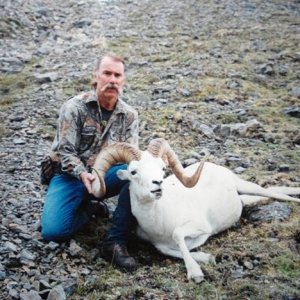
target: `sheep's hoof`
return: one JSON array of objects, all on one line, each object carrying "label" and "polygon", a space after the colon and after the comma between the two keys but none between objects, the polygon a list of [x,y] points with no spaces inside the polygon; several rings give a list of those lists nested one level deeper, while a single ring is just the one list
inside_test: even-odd
[{"label": "sheep's hoof", "polygon": [[209,263],[213,265],[216,265],[216,260],[214,255],[210,255],[209,259]]},{"label": "sheep's hoof", "polygon": [[193,280],[194,282],[199,283],[203,281],[204,280],[204,276],[202,272],[200,273],[198,272],[192,275],[190,272],[187,277],[189,281]]},{"label": "sheep's hoof", "polygon": [[199,276],[192,277],[193,281],[197,282],[195,283],[200,283],[204,280],[204,276],[203,275],[199,275]]}]

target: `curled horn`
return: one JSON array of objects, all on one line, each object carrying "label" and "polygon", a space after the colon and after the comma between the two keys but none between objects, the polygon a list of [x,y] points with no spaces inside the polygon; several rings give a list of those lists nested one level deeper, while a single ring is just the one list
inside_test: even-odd
[{"label": "curled horn", "polygon": [[187,187],[191,187],[195,186],[199,179],[204,165],[205,160],[202,160],[200,164],[194,174],[190,176],[187,176],[184,171],[184,169],[176,154],[171,148],[167,141],[161,138],[159,138],[151,141],[148,146],[147,150],[155,157],[161,157],[165,161],[167,161],[167,165],[171,168],[176,177],[181,181],[183,185]]},{"label": "curled horn", "polygon": [[92,174],[96,175],[97,180],[94,180],[92,184],[92,192],[96,198],[100,198],[104,196],[106,192],[106,186],[105,188],[104,178],[107,171],[112,165],[119,163],[128,163],[133,160],[141,160],[141,154],[140,150],[127,143],[116,143],[105,148],[99,153],[92,168]]}]

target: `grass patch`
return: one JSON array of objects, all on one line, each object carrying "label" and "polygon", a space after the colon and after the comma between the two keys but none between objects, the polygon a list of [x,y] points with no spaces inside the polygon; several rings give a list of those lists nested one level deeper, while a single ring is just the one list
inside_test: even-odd
[{"label": "grass patch", "polygon": [[42,126],[39,130],[39,133],[44,136],[44,138],[50,141],[52,141],[54,138],[56,134],[56,128],[52,126],[48,125],[44,125],[46,126]]},{"label": "grass patch", "polygon": [[296,257],[290,253],[287,253],[274,258],[272,262],[276,270],[281,274],[292,279],[300,277],[300,259]]},{"label": "grass patch", "polygon": [[2,111],[12,106],[16,103],[16,99],[15,97],[21,93],[20,90],[24,90],[25,89],[29,86],[31,85],[29,74],[25,72],[26,73],[20,72],[22,73],[12,74],[4,74],[0,76],[0,82],[2,95],[0,101],[0,110]]},{"label": "grass patch", "polygon": [[0,74],[1,97],[0,100],[0,111],[5,111],[16,104],[18,102],[19,104],[19,99],[24,95],[30,94],[30,89],[34,86],[34,82],[32,79],[32,68],[33,64],[37,62],[34,58],[32,60],[26,63],[21,71],[17,73],[9,74]]},{"label": "grass patch", "polygon": [[0,139],[1,139],[7,136],[8,132],[6,126],[2,124],[0,124]]},{"label": "grass patch", "polygon": [[63,84],[62,90],[63,88],[63,93],[66,98],[74,96],[79,93],[87,90],[87,89],[91,83],[91,78],[89,77],[82,77],[71,80],[70,80]]}]

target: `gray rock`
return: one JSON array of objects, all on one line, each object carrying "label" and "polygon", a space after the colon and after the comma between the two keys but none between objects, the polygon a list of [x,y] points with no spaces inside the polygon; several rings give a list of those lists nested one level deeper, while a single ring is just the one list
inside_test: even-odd
[{"label": "gray rock", "polygon": [[162,105],[165,105],[170,101],[167,99],[160,98],[156,100],[153,102],[156,104]]},{"label": "gray rock", "polygon": [[241,173],[245,172],[246,168],[240,166],[240,167],[235,168],[234,171],[236,174],[243,174]]},{"label": "gray rock", "polygon": [[74,22],[73,21],[73,26],[78,28],[82,28],[88,26],[90,26],[92,22],[91,19],[85,18],[82,19]]},{"label": "gray rock", "polygon": [[76,279],[67,279],[69,280],[64,280],[62,283],[62,285],[64,289],[66,296],[69,297],[74,293],[77,287],[77,283]]},{"label": "gray rock", "polygon": [[46,248],[51,250],[52,251],[56,250],[59,246],[59,244],[55,242],[51,241],[52,242],[49,242],[47,246],[46,247]]},{"label": "gray rock", "polygon": [[0,281],[4,281],[6,279],[7,275],[8,274],[4,271],[0,270]]},{"label": "gray rock", "polygon": [[36,256],[37,255],[35,255],[31,252],[26,249],[23,249],[20,254],[20,259],[23,260],[28,260],[32,261],[35,260]]},{"label": "gray rock", "polygon": [[295,97],[298,98],[300,98],[300,87],[293,87],[291,90],[290,94]]},{"label": "gray rock", "polygon": [[7,241],[6,243],[5,241],[4,248],[7,249],[9,251],[17,252],[18,250],[18,246],[11,242]]},{"label": "gray rock", "polygon": [[10,223],[9,226],[10,230],[14,231],[15,232],[22,233],[26,233],[24,234],[28,233],[28,228],[26,226],[17,224],[15,223]]},{"label": "gray rock", "polygon": [[268,75],[271,76],[275,74],[275,72],[274,68],[272,64],[262,64],[264,65],[260,65],[257,69],[257,73],[264,75]]},{"label": "gray rock", "polygon": [[277,162],[271,159],[268,159],[267,162],[267,169],[270,171],[274,171],[277,167]]},{"label": "gray rock", "polygon": [[50,290],[49,294],[48,295],[47,300],[63,300],[67,299],[66,296],[65,292],[62,286],[63,285],[59,285]]},{"label": "gray rock", "polygon": [[213,130],[214,133],[222,137],[227,137],[231,135],[243,137],[250,137],[254,135],[255,136],[260,133],[263,129],[262,124],[255,119],[251,119],[253,120],[250,120],[245,123],[225,124],[220,125],[216,125]]},{"label": "gray rock", "polygon": [[242,278],[246,276],[247,276],[247,272],[246,272],[242,269],[244,268],[238,267],[237,268],[231,271],[231,276],[234,278],[239,279],[237,278]]},{"label": "gray rock", "polygon": [[82,248],[74,241],[76,240],[71,240],[70,243],[69,249],[68,249],[71,256],[77,256],[82,250]]},{"label": "gray rock", "polygon": [[43,279],[42,278],[39,282],[39,291],[48,290],[50,290],[52,288],[48,281],[47,281]]},{"label": "gray rock", "polygon": [[199,160],[195,158],[189,158],[191,159],[187,159],[183,161],[183,166],[185,167],[193,164],[198,162]]},{"label": "gray rock", "polygon": [[34,74],[34,78],[38,83],[42,84],[52,82],[58,79],[59,77],[58,73],[54,72],[50,72],[42,74],[38,73]]},{"label": "gray rock", "polygon": [[191,96],[191,94],[190,90],[186,89],[182,89],[180,92],[182,96],[187,97]]},{"label": "gray rock", "polygon": [[278,68],[278,72],[281,76],[285,76],[287,75],[289,70],[288,66],[286,66],[280,65]]},{"label": "gray rock", "polygon": [[300,118],[300,106],[296,107],[296,106],[292,107],[289,107],[284,109],[284,113],[287,115],[292,116],[290,117]]},{"label": "gray rock", "polygon": [[[202,7],[200,1],[165,1],[141,1],[73,0],[60,1],[8,0],[1,3],[0,34],[0,68],[2,72],[0,142],[1,173],[0,246],[0,298],[13,300],[30,298],[45,299],[55,292],[54,285],[61,284],[67,298],[89,298],[93,292],[90,288],[98,284],[108,265],[99,255],[99,244],[109,224],[99,219],[87,238],[79,236],[74,245],[49,243],[42,239],[40,231],[40,219],[47,187],[41,186],[39,180],[39,162],[50,147],[57,124],[59,107],[68,98],[89,88],[89,80],[97,58],[107,48],[125,53],[128,83],[122,97],[140,112],[140,146],[144,147],[151,136],[164,137],[177,149],[182,158],[191,157],[199,160],[208,153],[212,162],[227,166],[238,172],[250,166],[245,157],[251,158],[251,170],[241,174],[259,182],[281,183],[299,182],[296,152],[300,144],[300,135],[295,118],[299,118],[299,70],[300,54],[295,45],[295,18],[297,14],[296,4],[276,1],[261,5],[256,1],[209,1]],[[246,259],[254,268],[240,257],[238,265],[234,265],[235,253],[231,255],[232,277],[243,278],[250,272],[262,283],[260,272],[256,273],[254,259]],[[230,271],[220,264],[220,271],[228,273],[222,290],[226,293],[226,284],[231,284]],[[160,297],[155,291],[144,286],[146,296]],[[116,209],[117,198],[108,201],[111,214]],[[256,118],[261,122],[261,126],[255,127],[245,121]],[[279,287],[286,293],[292,287],[289,280]],[[274,30],[280,20],[284,20],[284,30]],[[85,284],[81,295],[76,294],[78,284]],[[217,124],[221,126],[221,136],[212,131]],[[288,107],[281,115],[277,115],[279,107]],[[106,289],[107,298],[112,298],[111,289]],[[271,109],[275,116],[268,114],[268,104]],[[244,291],[251,298],[251,288]],[[57,297],[64,296],[61,288]],[[266,275],[269,283],[275,281]],[[258,24],[256,20],[269,20]],[[218,19],[211,13],[218,12]],[[266,161],[270,156],[274,163]],[[284,156],[291,154],[290,161]],[[230,22],[224,27],[226,18]],[[279,169],[286,174],[278,174]]]},{"label": "gray rock", "polygon": [[280,165],[278,170],[280,171],[278,172],[289,172],[290,170],[290,169],[289,165],[285,164],[281,164],[283,165]]},{"label": "gray rock", "polygon": [[242,86],[240,81],[234,80],[230,80],[226,82],[226,84],[227,88],[232,89],[236,89]]},{"label": "gray rock", "polygon": [[246,261],[243,263],[246,268],[250,270],[252,270],[254,267],[253,263],[249,261]]},{"label": "gray rock", "polygon": [[195,126],[196,130],[201,133],[207,136],[208,137],[214,137],[214,132],[212,128],[204,124],[200,124],[196,123]]},{"label": "gray rock", "polygon": [[42,6],[44,7],[38,7],[34,10],[35,12],[36,13],[41,15],[47,17],[51,15],[51,11],[46,7]]},{"label": "gray rock", "polygon": [[204,149],[201,149],[198,156],[194,156],[197,158],[201,158],[201,156],[207,156],[211,154],[211,153],[210,149],[206,148],[202,148]]},{"label": "gray rock", "polygon": [[38,292],[36,291],[30,290],[32,291],[20,293],[20,300],[42,300],[42,299]]},{"label": "gray rock", "polygon": [[266,51],[267,49],[266,43],[264,41],[260,40],[256,40],[254,41],[252,46],[255,51]]},{"label": "gray rock", "polygon": [[19,294],[17,290],[13,288],[9,289],[9,296],[13,298],[13,299],[17,299],[19,296]]},{"label": "gray rock", "polygon": [[26,140],[21,138],[18,138],[13,140],[14,144],[18,145],[22,145],[26,144]]},{"label": "gray rock", "polygon": [[265,222],[269,222],[273,220],[277,220],[281,221],[285,220],[289,217],[291,213],[291,209],[287,203],[278,202],[276,201],[277,202],[273,202],[270,204],[257,206],[249,208],[246,208],[244,213],[245,217],[249,219],[254,222],[258,223]]},{"label": "gray rock", "polygon": [[231,126],[229,125],[218,125],[214,127],[213,132],[217,135],[221,136],[222,137],[227,137],[231,135]]},{"label": "gray rock", "polygon": [[39,47],[34,54],[38,56],[44,56],[48,55],[51,51],[51,48],[49,46],[45,45],[44,45],[40,47]]},{"label": "gray rock", "polygon": [[18,65],[22,65],[24,63],[21,60],[15,57],[0,57],[0,64]]}]

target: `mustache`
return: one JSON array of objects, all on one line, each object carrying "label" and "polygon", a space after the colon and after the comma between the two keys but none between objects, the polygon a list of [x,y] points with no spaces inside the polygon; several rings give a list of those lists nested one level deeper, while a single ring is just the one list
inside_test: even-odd
[{"label": "mustache", "polygon": [[118,93],[119,91],[118,87],[114,84],[111,83],[109,84],[105,87],[105,91],[107,89],[115,89]]}]

